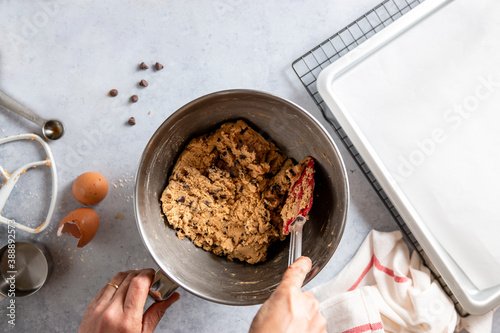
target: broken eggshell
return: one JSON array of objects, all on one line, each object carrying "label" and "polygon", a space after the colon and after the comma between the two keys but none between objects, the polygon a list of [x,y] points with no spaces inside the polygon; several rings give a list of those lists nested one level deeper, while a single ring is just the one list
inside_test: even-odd
[{"label": "broken eggshell", "polygon": [[63,218],[59,225],[57,232],[57,236],[61,236],[63,234],[67,234],[79,239],[77,247],[83,247],[91,241],[95,235],[99,226],[99,218],[96,212],[90,208],[78,208]]}]

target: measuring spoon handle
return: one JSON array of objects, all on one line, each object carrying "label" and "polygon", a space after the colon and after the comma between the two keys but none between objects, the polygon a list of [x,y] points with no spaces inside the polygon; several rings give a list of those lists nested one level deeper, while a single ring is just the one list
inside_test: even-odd
[{"label": "measuring spoon handle", "polygon": [[6,109],[17,114],[34,123],[41,127],[43,127],[46,121],[31,111],[21,104],[10,97],[6,94],[0,90],[0,105]]}]

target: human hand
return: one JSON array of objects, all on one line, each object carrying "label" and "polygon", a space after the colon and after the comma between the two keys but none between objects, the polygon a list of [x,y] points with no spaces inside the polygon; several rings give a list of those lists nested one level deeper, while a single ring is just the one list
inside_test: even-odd
[{"label": "human hand", "polygon": [[167,309],[171,305],[180,298],[178,293],[172,294],[167,300],[154,303],[143,313],[144,307],[155,272],[151,269],[144,269],[142,270],[121,272],[115,275],[111,280],[97,295],[88,306],[83,318],[79,331],[79,333],[95,332],[124,332],[128,333],[143,332],[153,332],[159,322]]},{"label": "human hand", "polygon": [[280,284],[270,297],[263,305],[252,322],[250,329],[250,333],[260,333],[275,332],[279,333],[288,332],[286,333],[298,332],[302,333],[307,332],[326,332],[326,319],[319,313],[319,303],[313,294],[308,291],[301,291],[301,287],[308,272],[310,271],[312,264],[310,259],[306,257],[301,257],[287,269]]}]

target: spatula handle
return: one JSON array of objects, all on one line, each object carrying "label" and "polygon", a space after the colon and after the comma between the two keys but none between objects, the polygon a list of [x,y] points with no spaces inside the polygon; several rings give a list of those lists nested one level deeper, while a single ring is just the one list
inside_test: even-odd
[{"label": "spatula handle", "polygon": [[298,216],[295,220],[290,226],[290,244],[289,255],[288,266],[289,266],[302,256],[302,234],[303,226],[306,220],[303,216]]}]

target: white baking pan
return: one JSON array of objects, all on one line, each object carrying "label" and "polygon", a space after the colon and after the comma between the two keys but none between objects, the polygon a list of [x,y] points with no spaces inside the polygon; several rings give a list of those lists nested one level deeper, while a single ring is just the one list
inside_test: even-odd
[{"label": "white baking pan", "polygon": [[357,149],[428,256],[464,309],[471,314],[480,315],[500,305],[500,142],[500,22],[500,0],[428,0],[323,70],[318,77],[318,91]]}]

